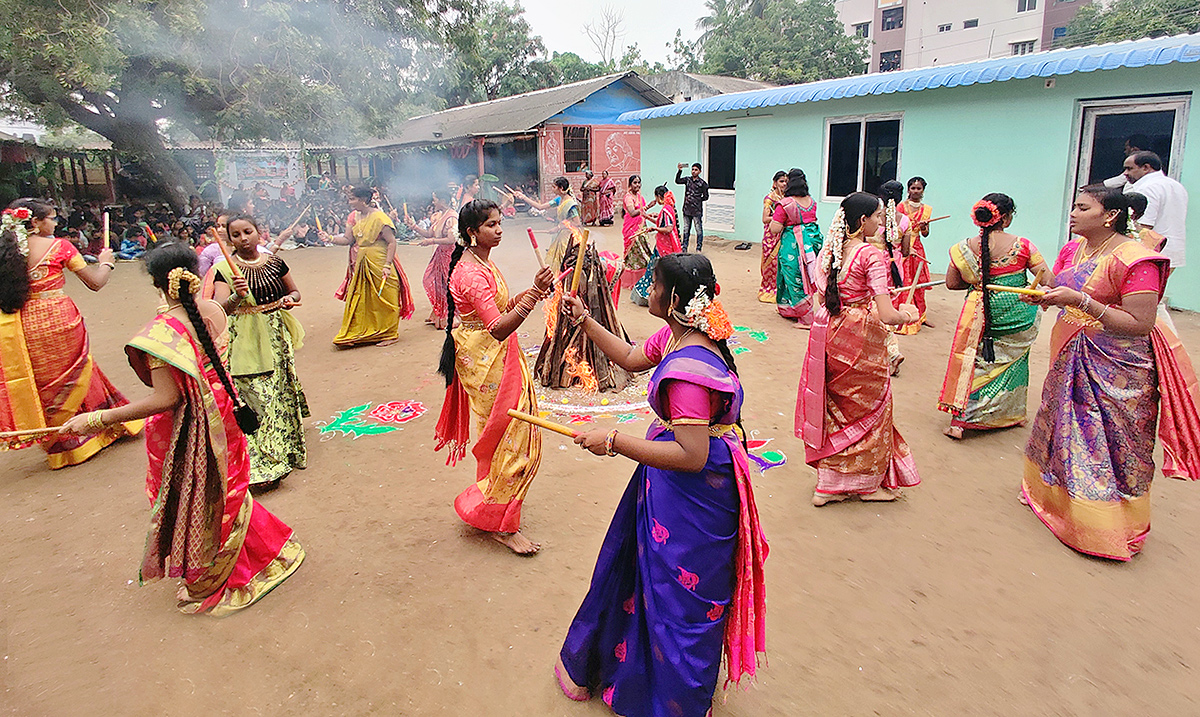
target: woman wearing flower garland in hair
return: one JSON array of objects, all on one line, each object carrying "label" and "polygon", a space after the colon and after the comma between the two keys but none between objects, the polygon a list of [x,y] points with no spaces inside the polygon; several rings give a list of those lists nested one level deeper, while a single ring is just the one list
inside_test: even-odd
[{"label": "woman wearing flower garland in hair", "polygon": [[775,209],[768,230],[778,243],[778,260],[776,301],[778,313],[785,318],[796,319],[799,327],[808,328],[813,319],[813,302],[811,296],[814,292],[813,274],[817,255],[824,241],[817,223],[817,202],[810,196],[806,176],[802,170],[793,169],[788,172],[788,182],[783,199]]},{"label": "woman wearing flower garland in hair", "polygon": [[[463,521],[489,533],[516,554],[534,555],[541,547],[520,533],[521,506],[541,460],[541,436],[532,425],[508,417],[509,408],[537,415],[537,401],[531,375],[515,332],[550,289],[555,274],[547,266],[536,274],[533,287],[511,298],[504,278],[489,256],[502,239],[500,208],[491,200],[474,200],[459,210],[459,242],[452,255],[449,274],[447,333],[438,369],[447,381],[447,391],[435,433],[437,451],[448,444],[450,466],[464,457],[470,438],[469,421],[473,413],[480,435],[472,451],[477,461],[477,480],[456,498],[454,508]],[[455,311],[461,315],[461,325],[452,329]]]},{"label": "woman wearing flower garland in hair", "polygon": [[651,254],[651,250],[645,234],[647,205],[645,199],[640,193],[642,183],[639,175],[631,175],[628,181],[628,189],[623,200],[623,216],[622,235],[624,247],[624,267],[618,287],[614,287],[614,305],[619,304],[620,288],[632,288],[646,273]]},{"label": "woman wearing flower garland in hair", "polygon": [[616,715],[709,715],[723,654],[727,669],[726,687],[756,673],[758,653],[765,650],[765,591],[763,567],[768,551],[758,520],[740,423],[743,392],[727,340],[733,328],[716,295],[719,289],[708,258],[694,253],[663,257],[655,269],[649,311],[667,324],[640,347],[630,345],[592,319],[579,299],[564,298],[564,310],[612,359],[633,373],[653,369],[648,400],[657,417],[644,439],[600,428],[579,435],[575,442],[596,455],[625,456],[638,464],[619,504],[602,545],[588,591],[568,631],[554,672],[566,697],[583,702],[597,692]]},{"label": "woman wearing flower garland in hair", "polygon": [[[654,273],[654,269],[660,259],[682,251],[677,228],[678,224],[673,193],[663,184],[654,189],[655,202],[647,208],[646,213],[653,218],[655,243],[644,273],[640,279],[635,283],[631,297],[635,303],[647,307]],[[654,206],[660,207],[655,213]]]},{"label": "woman wearing flower garland in hair", "polygon": [[818,479],[812,500],[815,507],[856,496],[865,501],[892,501],[898,497],[898,488],[918,485],[920,480],[911,452],[893,424],[893,406],[886,341],[890,333],[887,327],[917,320],[917,309],[908,303],[894,309],[889,293],[887,255],[866,240],[876,234],[884,219],[884,208],[876,196],[856,192],[842,201],[819,259],[817,313],[811,332],[801,377],[795,424],[796,435],[805,441],[807,464],[817,469]]},{"label": "woman wearing flower garland in hair", "polygon": [[[901,269],[905,258],[911,253],[910,221],[908,217],[898,211],[898,204],[903,196],[904,188],[898,181],[892,180],[881,184],[877,195],[883,203],[884,214],[878,230],[873,236],[867,237],[867,241],[884,252],[888,260],[887,273],[892,288],[905,286]],[[889,328],[886,343],[890,375],[897,376],[901,365],[905,359],[899,348],[898,341],[895,336],[896,328]],[[893,306],[897,308],[906,297],[901,295],[892,298]]]},{"label": "woman wearing flower garland in hair", "polygon": [[245,435],[257,429],[257,416],[240,399],[222,363],[219,346],[224,340],[226,317],[218,303],[196,299],[201,287],[196,254],[184,245],[170,242],[147,254],[146,265],[155,287],[162,291],[165,308],[126,345],[129,362],[142,381],[154,390],[149,396],[130,404],[77,416],[62,427],[68,435],[93,435],[107,425],[148,418],[146,446],[149,462],[145,488],[152,507],[151,524],[139,573],[141,583],[167,577],[182,579],[178,607],[183,613],[223,616],[250,606],[291,576],[306,556],[302,546],[292,538],[292,530],[253,499],[249,492],[250,468]]},{"label": "woman wearing flower garland in hair", "polygon": [[356,219],[353,226],[348,226],[343,234],[333,236],[319,231],[322,240],[355,247],[354,266],[347,288],[342,326],[332,343],[344,347],[371,344],[387,346],[399,341],[399,321],[411,317],[414,307],[407,278],[395,255],[396,242],[393,222],[383,210],[370,205],[375,190],[369,187],[354,187],[350,193],[349,202]]},{"label": "woman wearing flower garland in hair", "polygon": [[1155,429],[1164,449],[1163,475],[1200,480],[1200,396],[1191,362],[1177,337],[1156,316],[1170,261],[1129,236],[1128,198],[1119,190],[1091,184],[1077,194],[1070,216],[1070,231],[1079,237],[1063,247],[1054,266],[1056,286],[1042,296],[1025,299],[1042,306],[1062,307],[1051,337],[1051,364],[1027,447],[1021,499],[1063,543],[1084,554],[1125,561],[1141,550],[1150,527],[1150,491],[1154,473]]},{"label": "woman wearing flower garland in hair", "polygon": [[213,298],[229,315],[229,345],[228,366],[239,394],[255,407],[260,417],[260,429],[247,438],[251,466],[251,485],[257,488],[274,487],[294,469],[306,467],[307,457],[302,420],[310,415],[308,405],[295,368],[295,352],[302,347],[305,332],[290,310],[301,300],[301,294],[286,264],[279,256],[259,253],[260,238],[255,220],[247,215],[235,215],[226,220],[225,231],[234,249],[232,258],[238,273],[222,258],[213,267]]},{"label": "woman wearing flower garland in hair", "polygon": [[[929,223],[932,216],[932,208],[923,202],[927,181],[922,177],[916,176],[909,179],[907,183],[908,197],[897,205],[897,212],[909,219],[909,226],[907,238],[909,248],[902,262],[902,281],[905,286],[930,281],[929,265],[922,239],[929,236]],[[934,328],[927,318],[927,306],[925,296],[927,287],[913,291],[913,304],[917,307],[921,317],[920,321],[900,327],[896,333],[909,335],[918,333],[922,325]],[[896,307],[905,297],[898,296],[892,300]]]},{"label": "woman wearing flower garland in hair", "polygon": [[556,208],[555,221],[559,230],[553,242],[547,250],[546,261],[548,266],[555,269],[560,266],[567,250],[573,241],[573,232],[581,230],[580,207],[579,203],[572,194],[569,181],[564,177],[556,177],[553,182],[556,196],[548,202],[538,202],[519,190],[514,194],[532,207],[542,211],[552,208]]},{"label": "woman wearing flower garland in hair", "polygon": [[783,200],[788,181],[788,174],[782,170],[775,173],[771,190],[764,198],[762,220],[764,228],[762,242],[762,257],[760,267],[762,278],[759,293],[759,302],[772,304],[776,303],[779,237],[771,232],[771,226],[775,209]]},{"label": "woman wearing flower garland in hair", "polygon": [[[65,291],[65,270],[73,271],[90,290],[98,291],[106,285],[115,266],[111,248],[100,250],[97,264],[89,266],[69,240],[53,237],[58,214],[52,205],[35,199],[21,199],[10,204],[0,217],[0,431],[30,430],[58,426],[79,413],[121,406],[128,402],[109,381],[90,355],[88,335],[78,308]],[[89,437],[59,435],[46,441],[0,443],[0,448],[20,448],[40,443],[48,455],[49,467],[55,469],[82,463],[123,436],[138,434],[142,427],[141,420],[113,424]]]},{"label": "woman wearing flower garland in hair", "polygon": [[431,313],[425,323],[432,325],[440,331],[446,328],[448,308],[446,297],[450,260],[456,241],[456,227],[458,212],[443,201],[438,192],[431,192],[432,213],[429,217],[429,229],[422,229],[411,216],[405,215],[404,221],[406,226],[423,238],[419,245],[425,246],[434,245],[435,249],[423,277],[423,285],[431,304]]},{"label": "woman wearing flower garland in hair", "polygon": [[[988,430],[1024,425],[1026,417],[1030,349],[1038,334],[1039,314],[1037,307],[1021,301],[1018,294],[990,291],[987,286],[1027,287],[1029,273],[1044,277],[1048,268],[1039,250],[1027,239],[1006,233],[1016,211],[1014,200],[1002,193],[990,193],[974,205],[972,212],[974,223],[981,228],[978,236],[961,241],[950,249],[951,263],[945,276],[948,289],[968,291],[956,329],[938,408],[953,415],[945,435],[955,439],[963,438],[963,430]],[[1054,279],[1043,279],[1051,287]]]}]

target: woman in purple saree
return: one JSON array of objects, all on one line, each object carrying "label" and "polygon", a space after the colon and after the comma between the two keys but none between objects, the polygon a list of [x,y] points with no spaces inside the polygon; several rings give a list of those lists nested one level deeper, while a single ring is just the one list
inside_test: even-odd
[{"label": "woman in purple saree", "polygon": [[659,716],[702,717],[710,712],[723,653],[728,671],[726,686],[756,672],[757,654],[765,649],[763,562],[767,554],[753,498],[747,457],[738,426],[743,394],[726,341],[732,327],[715,297],[716,283],[709,261],[701,255],[675,254],[658,262],[649,299],[651,312],[668,323],[641,347],[632,347],[590,318],[577,298],[564,299],[564,309],[615,362],[634,372],[654,368],[648,399],[657,417],[644,440],[602,428],[580,435],[575,441],[597,455],[623,455],[639,463],[616,511],[600,551],[589,591],[568,631],[555,672],[568,698],[584,702],[597,692],[615,713],[628,717]]}]

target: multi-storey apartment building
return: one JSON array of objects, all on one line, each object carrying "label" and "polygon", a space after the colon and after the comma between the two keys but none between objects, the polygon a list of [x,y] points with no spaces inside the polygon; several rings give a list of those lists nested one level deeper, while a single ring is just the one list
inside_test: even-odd
[{"label": "multi-storey apartment building", "polygon": [[1055,39],[1063,36],[1067,25],[1079,8],[1093,0],[835,0],[834,4],[849,33],[871,40],[871,57],[869,71],[887,71],[950,64],[1004,56],[1019,55],[1050,49]]}]

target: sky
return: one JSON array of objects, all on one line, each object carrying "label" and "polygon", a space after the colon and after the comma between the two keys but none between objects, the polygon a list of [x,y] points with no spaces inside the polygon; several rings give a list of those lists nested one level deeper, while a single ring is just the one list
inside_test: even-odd
[{"label": "sky", "polygon": [[695,27],[696,19],[707,14],[703,0],[649,0],[611,0],[594,3],[570,3],[563,0],[520,0],[534,34],[540,35],[549,52],[574,52],[590,62],[598,61],[600,57],[583,31],[583,26],[599,17],[603,8],[607,6],[623,14],[625,34],[620,44],[621,49],[636,42],[647,62],[666,61],[670,53],[669,46],[677,28],[681,29],[685,39],[694,40],[699,34]]}]

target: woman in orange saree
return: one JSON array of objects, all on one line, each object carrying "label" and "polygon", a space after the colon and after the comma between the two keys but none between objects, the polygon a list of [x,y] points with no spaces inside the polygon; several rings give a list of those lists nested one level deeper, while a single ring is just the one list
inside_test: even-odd
[{"label": "woman in orange saree", "polygon": [[[541,461],[541,436],[533,425],[508,417],[509,408],[535,415],[539,412],[532,377],[515,332],[549,290],[555,274],[546,266],[535,276],[534,287],[511,298],[503,276],[490,259],[490,253],[500,242],[502,236],[500,207],[489,200],[474,200],[462,208],[459,215],[459,243],[451,257],[447,333],[438,370],[447,380],[446,396],[435,432],[436,450],[449,445],[448,465],[464,458],[470,438],[469,417],[475,415],[479,438],[472,450],[477,462],[476,480],[455,499],[454,508],[463,521],[488,533],[517,554],[534,554],[541,546],[520,534],[521,505]],[[455,311],[461,314],[461,325],[452,329]]]},{"label": "woman in orange saree", "polygon": [[142,584],[165,577],[182,578],[178,607],[183,613],[223,616],[250,606],[291,576],[305,558],[303,547],[293,539],[291,529],[254,500],[249,491],[250,469],[245,432],[256,430],[257,416],[241,402],[222,363],[218,344],[225,345],[226,316],[217,303],[196,300],[202,282],[194,273],[199,263],[193,251],[181,244],[165,244],[147,255],[146,264],[156,287],[165,293],[165,308],[128,343],[126,350],[132,368],[154,392],[129,405],[76,416],[63,426],[63,433],[75,435],[91,434],[109,424],[147,418],[147,494],[152,506],[152,521],[138,578]]},{"label": "woman in orange saree", "polygon": [[908,303],[895,310],[889,297],[887,255],[864,239],[874,235],[884,220],[883,207],[876,196],[858,192],[844,199],[818,260],[816,313],[803,366],[796,412],[795,433],[805,441],[807,463],[819,473],[812,504],[819,506],[856,496],[865,501],[889,501],[897,499],[897,488],[917,485],[920,481],[911,452],[893,424],[893,406],[886,341],[889,334],[886,324],[897,325],[915,320],[918,312]]},{"label": "woman in orange saree", "polygon": [[1096,185],[1082,189],[1070,214],[1071,231],[1080,237],[1064,246],[1054,267],[1056,287],[1029,302],[1062,308],[1051,337],[1051,365],[1026,450],[1022,500],[1065,545],[1085,554],[1124,561],[1141,551],[1150,528],[1150,491],[1154,473],[1155,430],[1164,447],[1163,475],[1200,480],[1200,389],[1191,362],[1177,337],[1156,313],[1164,289],[1170,261],[1126,234],[1128,223],[1128,197],[1119,191]]},{"label": "woman in orange saree", "polygon": [[[77,306],[65,291],[65,271],[74,271],[88,288],[98,292],[107,282],[115,266],[111,249],[100,251],[99,263],[89,266],[69,240],[53,237],[57,216],[54,206],[35,199],[20,199],[3,212],[3,230],[0,234],[0,431],[23,431],[59,426],[78,413],[117,407],[127,403],[123,395],[113,386],[91,357],[87,331]],[[82,463],[123,436],[136,435],[142,428],[141,420],[109,426],[105,431],[85,437],[53,434],[45,440],[7,443],[0,446],[18,448],[40,443],[48,455],[49,468],[57,469]]]},{"label": "woman in orange saree", "polygon": [[[896,207],[898,213],[908,218],[909,222],[908,238],[908,247],[901,264],[903,284],[907,286],[917,283],[924,283],[930,280],[929,264],[922,241],[929,236],[929,222],[932,217],[931,206],[922,202],[927,184],[923,177],[915,176],[907,181],[907,198]],[[918,333],[922,324],[932,327],[927,318],[927,306],[925,296],[928,289],[923,288],[913,291],[913,302],[920,314],[920,321],[898,327],[896,333],[909,335]]]},{"label": "woman in orange saree", "polygon": [[778,261],[780,238],[769,230],[776,209],[783,200],[788,181],[788,174],[781,170],[774,174],[771,192],[764,196],[762,220],[764,227],[762,242],[762,256],[760,265],[761,279],[759,294],[759,302],[771,304],[776,304]]}]

